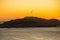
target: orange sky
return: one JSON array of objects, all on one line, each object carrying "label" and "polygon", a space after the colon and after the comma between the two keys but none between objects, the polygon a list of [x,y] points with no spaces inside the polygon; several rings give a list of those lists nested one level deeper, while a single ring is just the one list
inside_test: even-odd
[{"label": "orange sky", "polygon": [[[44,18],[55,18],[59,19],[60,17],[60,4],[59,6],[60,2],[59,4],[60,1],[58,0],[0,0],[0,19],[2,20],[7,19],[8,21],[8,19],[21,18],[27,16],[34,16]],[[31,13],[32,10],[32,15]]]}]

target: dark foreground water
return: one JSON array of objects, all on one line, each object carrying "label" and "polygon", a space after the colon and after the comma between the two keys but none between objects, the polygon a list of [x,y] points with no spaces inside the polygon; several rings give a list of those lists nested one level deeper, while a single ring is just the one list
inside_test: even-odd
[{"label": "dark foreground water", "polygon": [[0,40],[60,40],[60,28],[0,28]]}]

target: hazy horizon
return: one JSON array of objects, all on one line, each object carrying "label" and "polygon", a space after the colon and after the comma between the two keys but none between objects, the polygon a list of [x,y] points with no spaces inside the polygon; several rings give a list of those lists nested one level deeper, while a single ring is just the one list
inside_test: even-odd
[{"label": "hazy horizon", "polygon": [[[0,19],[0,21],[1,23],[7,21],[18,19],[23,19],[21,18],[14,18],[10,19],[4,18],[6,19]],[[45,19],[50,20],[51,19],[55,19],[60,20],[60,19],[54,18],[42,18]],[[28,17],[27,15],[26,17]],[[32,15],[31,17],[33,17]],[[23,16],[23,18],[24,18],[24,17]]]}]

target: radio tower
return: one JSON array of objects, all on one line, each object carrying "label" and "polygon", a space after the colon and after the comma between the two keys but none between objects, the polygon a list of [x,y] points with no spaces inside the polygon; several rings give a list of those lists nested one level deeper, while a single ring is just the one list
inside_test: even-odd
[{"label": "radio tower", "polygon": [[33,11],[32,9],[30,13],[31,15],[32,17],[33,15]]}]

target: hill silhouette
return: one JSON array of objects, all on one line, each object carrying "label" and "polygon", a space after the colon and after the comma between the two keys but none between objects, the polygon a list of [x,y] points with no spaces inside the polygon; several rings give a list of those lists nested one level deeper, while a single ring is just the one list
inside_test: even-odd
[{"label": "hill silhouette", "polygon": [[13,20],[4,22],[3,24],[0,24],[0,28],[20,28],[33,27],[56,27],[60,25],[60,21],[56,19],[51,19],[49,20],[41,18],[33,17],[24,17],[24,18]]}]

